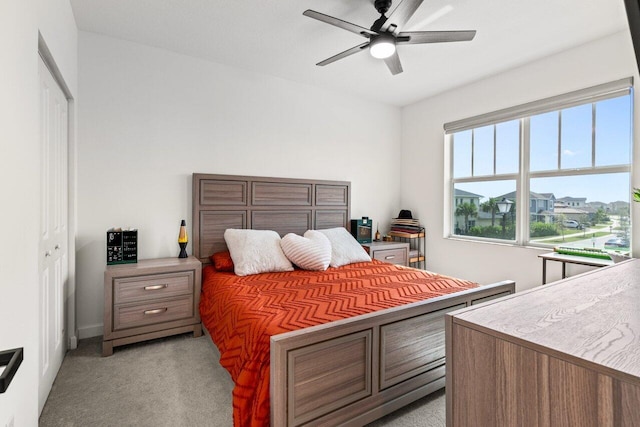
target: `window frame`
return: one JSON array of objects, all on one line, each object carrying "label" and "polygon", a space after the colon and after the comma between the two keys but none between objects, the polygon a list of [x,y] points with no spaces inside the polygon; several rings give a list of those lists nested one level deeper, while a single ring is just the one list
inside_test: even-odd
[{"label": "window frame", "polygon": [[[630,190],[633,177],[633,76],[615,81],[501,110],[444,124],[445,158],[445,181],[444,238],[460,239],[484,242],[493,242],[510,245],[548,247],[548,245],[530,241],[530,183],[532,179],[621,173],[628,173]],[[527,206],[527,210],[517,209],[515,221],[515,240],[510,240],[455,234],[453,228],[455,221],[455,185],[467,182],[505,181],[510,180],[515,181],[516,200],[517,206]],[[631,97],[631,116],[630,155],[628,164],[616,165],[596,166],[596,110],[595,106],[597,102],[627,95]],[[562,169],[562,110],[584,104],[592,104],[591,155],[591,165],[586,167]],[[473,132],[471,150],[471,176],[459,178],[454,177],[454,134],[459,132],[494,125],[493,157],[494,155],[493,175],[473,176]],[[558,110],[558,167],[552,170],[530,171],[530,117]],[[496,126],[502,123],[516,120],[520,123],[518,172],[505,174],[496,174]],[[630,195],[629,203],[633,202]]]}]

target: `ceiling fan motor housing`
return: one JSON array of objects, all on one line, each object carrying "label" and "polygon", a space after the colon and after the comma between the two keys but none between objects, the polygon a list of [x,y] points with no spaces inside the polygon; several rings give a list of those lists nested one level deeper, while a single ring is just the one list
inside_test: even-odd
[{"label": "ceiling fan motor housing", "polygon": [[375,0],[374,5],[377,11],[382,15],[383,15],[388,11],[391,6],[392,2],[391,0]]}]

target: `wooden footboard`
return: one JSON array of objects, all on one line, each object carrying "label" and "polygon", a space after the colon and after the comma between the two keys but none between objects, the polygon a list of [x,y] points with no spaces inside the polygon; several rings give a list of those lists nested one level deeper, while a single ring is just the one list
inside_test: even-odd
[{"label": "wooden footboard", "polygon": [[449,295],[274,336],[271,339],[271,366],[270,370],[271,426],[328,425],[364,425],[445,386],[445,352],[444,315],[448,312],[510,294],[515,291],[515,281],[505,281]]}]

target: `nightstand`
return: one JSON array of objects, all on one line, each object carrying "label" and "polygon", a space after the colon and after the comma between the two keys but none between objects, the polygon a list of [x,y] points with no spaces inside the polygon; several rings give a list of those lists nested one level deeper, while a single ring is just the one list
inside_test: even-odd
[{"label": "nightstand", "polygon": [[192,256],[187,258],[168,258],[141,260],[134,264],[111,265],[106,268],[104,276],[104,317],[103,356],[111,356],[114,347],[191,331],[197,337],[202,335],[202,330],[199,313],[199,299],[201,288],[201,262]]},{"label": "nightstand", "polygon": [[410,245],[409,243],[395,242],[385,242],[381,241],[379,242],[374,242],[362,244],[362,245],[372,258],[389,263],[407,266],[409,265],[409,253]]}]

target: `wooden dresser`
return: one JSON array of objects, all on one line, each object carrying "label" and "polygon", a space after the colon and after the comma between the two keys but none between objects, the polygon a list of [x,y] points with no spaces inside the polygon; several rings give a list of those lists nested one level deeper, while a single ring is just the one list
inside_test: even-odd
[{"label": "wooden dresser", "polygon": [[366,243],[362,245],[372,258],[385,262],[406,266],[409,266],[409,255],[410,245],[409,243],[395,242],[372,242],[370,243]]},{"label": "wooden dresser", "polygon": [[187,258],[169,258],[142,260],[135,264],[111,265],[106,268],[104,278],[104,316],[103,357],[113,354],[113,347],[175,334],[190,332],[196,337],[202,334],[199,312],[199,299],[201,287],[201,262],[192,256]]},{"label": "wooden dresser", "polygon": [[481,305],[461,310],[446,316],[447,370],[446,376],[447,422],[448,427],[478,426],[640,426],[640,260],[630,260]]}]

